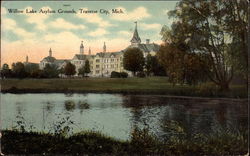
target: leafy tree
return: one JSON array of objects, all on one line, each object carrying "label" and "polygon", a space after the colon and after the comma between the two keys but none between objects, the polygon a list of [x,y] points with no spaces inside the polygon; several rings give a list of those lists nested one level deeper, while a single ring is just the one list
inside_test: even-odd
[{"label": "leafy tree", "polygon": [[[203,1],[201,0],[184,0],[179,2],[175,10],[169,12],[170,16],[176,19],[169,32],[165,27],[162,32],[163,40],[167,42],[175,45],[178,49],[194,53],[200,53],[206,55],[204,62],[208,62],[211,68],[205,68],[207,74],[211,81],[220,86],[221,90],[228,90],[235,70],[236,64],[240,64],[243,57],[233,57],[233,47],[232,45],[242,41],[242,46],[239,46],[235,53],[245,53],[246,34],[248,30],[246,25],[247,21],[247,8],[248,4],[247,0],[231,2],[232,1],[214,0]],[[247,60],[244,56],[244,64],[247,64]],[[240,26],[237,26],[238,22]],[[241,56],[240,54],[235,56]]]},{"label": "leafy tree", "polygon": [[157,54],[157,56],[161,64],[164,66],[169,78],[169,81],[173,83],[173,85],[174,85],[179,82],[183,83],[184,81],[184,55],[185,53],[177,48],[173,45],[170,45],[166,44],[161,46],[159,51]]},{"label": "leafy tree", "polygon": [[153,74],[158,76],[162,76],[166,75],[165,70],[162,65],[160,65],[159,61],[156,56],[152,56],[149,54],[148,54],[145,60],[145,67],[147,76],[150,76],[148,75]]},{"label": "leafy tree", "polygon": [[81,66],[78,70],[78,74],[79,76],[83,76],[83,78],[85,74],[84,67],[85,66]]},{"label": "leafy tree", "polygon": [[30,77],[35,78],[45,78],[46,77],[43,71],[44,70],[37,69],[33,71],[32,71],[30,75]]},{"label": "leafy tree", "polygon": [[15,63],[13,63],[12,66],[12,70],[14,77],[21,78],[25,78],[27,76],[27,72],[25,71],[25,67],[23,63],[19,62]]},{"label": "leafy tree", "polygon": [[123,63],[124,65],[124,69],[131,71],[132,71],[134,76],[135,76],[136,72],[141,71],[143,71],[144,64],[145,60],[144,62],[143,52],[138,48],[131,48],[127,49],[124,53]]},{"label": "leafy tree", "polygon": [[9,65],[7,64],[3,64],[3,66],[1,72],[1,77],[4,78],[8,78],[12,76],[12,73],[10,68],[9,70]]},{"label": "leafy tree", "polygon": [[[42,76],[48,78],[57,78],[59,75],[59,70],[58,70],[56,65],[52,64],[46,64],[44,69],[43,70]],[[37,72],[39,72],[38,70]]]},{"label": "leafy tree", "polygon": [[25,70],[27,73],[29,77],[30,75],[31,77],[32,73],[34,73],[34,72],[39,70],[39,66],[40,65],[36,64],[28,63],[30,64],[25,64]]},{"label": "leafy tree", "polygon": [[90,67],[89,60],[86,60],[85,62],[84,69],[84,73],[88,74],[88,73],[92,72],[90,70]]},{"label": "leafy tree", "polygon": [[71,64],[73,63],[68,62],[65,67],[64,70],[64,74],[68,76],[71,76],[75,74],[76,73],[76,69],[75,71],[76,68],[75,65]]}]

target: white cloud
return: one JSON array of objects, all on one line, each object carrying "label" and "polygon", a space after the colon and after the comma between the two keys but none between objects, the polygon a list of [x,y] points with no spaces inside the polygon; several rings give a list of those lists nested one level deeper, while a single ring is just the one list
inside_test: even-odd
[{"label": "white cloud", "polygon": [[[34,14],[30,13],[23,13],[28,16],[27,21],[27,22],[32,24],[36,24],[36,27],[37,29],[45,31],[47,29],[47,25],[45,24],[45,20],[50,16],[49,14],[35,13]],[[47,10],[53,10],[49,7],[43,7],[40,9]],[[32,10],[32,7],[26,7],[25,10],[28,9],[28,10]]]},{"label": "white cloud", "polygon": [[101,28],[100,28],[96,29],[96,30],[89,33],[88,35],[93,37],[107,35],[105,34],[109,34],[110,33],[105,30],[106,29]]},{"label": "white cloud", "polygon": [[80,38],[76,36],[76,35],[71,32],[67,31],[63,31],[65,32],[61,32],[56,34],[51,33],[44,36],[44,40],[47,41],[52,42],[63,43],[63,44],[67,43],[69,46],[70,44],[69,42],[73,41],[76,42],[78,40],[80,40]]},{"label": "white cloud", "polygon": [[[102,18],[96,13],[78,13],[76,16],[87,21],[89,23],[94,23],[99,25],[99,27],[107,27],[114,26],[114,25],[107,21],[103,20],[103,18]],[[87,11],[89,9],[87,8],[82,8],[82,9]]]},{"label": "white cloud", "polygon": [[151,17],[152,16],[148,13],[147,8],[143,7],[139,7],[134,9],[134,10],[130,12],[126,11],[126,9],[122,7],[118,7],[117,9],[119,9],[123,10],[124,13],[122,14],[112,14],[112,17],[111,18],[115,20],[122,21],[137,21],[147,18]]},{"label": "white cloud", "polygon": [[161,24],[156,24],[158,23],[151,24],[141,23],[140,26],[141,29],[148,30],[153,29],[160,30],[162,26]]},{"label": "white cloud", "polygon": [[1,15],[3,15],[7,13],[7,11],[5,7],[1,7]]},{"label": "white cloud", "polygon": [[83,25],[75,25],[67,21],[66,21],[62,18],[57,18],[56,20],[50,23],[51,26],[57,28],[69,30],[74,29],[85,29],[85,26]]},{"label": "white cloud", "polygon": [[132,36],[132,33],[128,31],[119,31],[118,34],[121,35],[128,37],[128,36]]},{"label": "white cloud", "polygon": [[8,18],[2,18],[2,26],[1,24],[2,29],[10,30],[15,28],[16,26],[16,21],[12,19]]},{"label": "white cloud", "polygon": [[24,38],[32,38],[34,35],[34,33],[29,32],[22,28],[18,27],[16,21],[12,19],[8,18],[2,18],[2,22],[5,23],[1,25],[2,29],[2,32],[6,32],[3,30],[9,30],[16,34],[17,35]]}]

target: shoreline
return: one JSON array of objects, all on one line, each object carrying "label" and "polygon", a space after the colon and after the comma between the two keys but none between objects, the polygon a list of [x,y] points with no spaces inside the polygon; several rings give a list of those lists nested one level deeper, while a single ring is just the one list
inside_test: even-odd
[{"label": "shoreline", "polygon": [[48,89],[49,90],[41,89],[19,89],[15,88],[17,89],[0,90],[0,93],[5,94],[9,93],[12,94],[37,94],[46,93],[50,94],[55,93],[74,94],[86,94],[90,93],[95,94],[113,94],[130,95],[134,95],[139,96],[148,95],[164,97],[171,99],[194,100],[228,100],[236,102],[248,102],[248,98],[240,98],[221,96],[211,96],[207,95],[200,96],[196,95],[176,95],[170,94],[167,92],[161,91],[163,92],[157,91],[148,91],[144,92],[136,90],[134,91],[130,91],[122,90],[118,91],[112,90],[68,90]]}]

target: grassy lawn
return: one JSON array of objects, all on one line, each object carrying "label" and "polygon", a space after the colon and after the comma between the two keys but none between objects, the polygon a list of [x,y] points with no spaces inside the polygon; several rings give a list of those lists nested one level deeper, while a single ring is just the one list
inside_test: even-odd
[{"label": "grassy lawn", "polygon": [[200,89],[200,86],[177,85],[175,86],[168,82],[166,77],[149,77],[145,78],[101,78],[63,79],[7,79],[1,80],[1,86],[3,92],[14,92],[12,93],[33,92],[78,92],[83,93],[87,92],[106,93],[110,93],[147,94],[161,94],[170,95],[193,96],[221,97],[247,97],[247,92],[246,87],[242,86],[231,86],[231,91],[225,93],[221,93],[215,89],[211,89],[211,87],[207,89]]}]

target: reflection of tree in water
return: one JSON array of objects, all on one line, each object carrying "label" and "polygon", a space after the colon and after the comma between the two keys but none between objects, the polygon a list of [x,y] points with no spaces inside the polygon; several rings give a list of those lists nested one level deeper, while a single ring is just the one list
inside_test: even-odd
[{"label": "reflection of tree in water", "polygon": [[66,101],[65,101],[64,105],[66,110],[69,111],[73,111],[75,108],[75,102],[72,100],[68,100]]},{"label": "reflection of tree in water", "polygon": [[81,115],[82,114],[84,110],[91,108],[90,107],[90,106],[87,102],[83,101],[78,101],[78,107],[80,110]]},{"label": "reflection of tree in water", "polygon": [[45,110],[46,108],[46,112],[51,113],[55,105],[54,102],[47,101],[46,103]]}]

